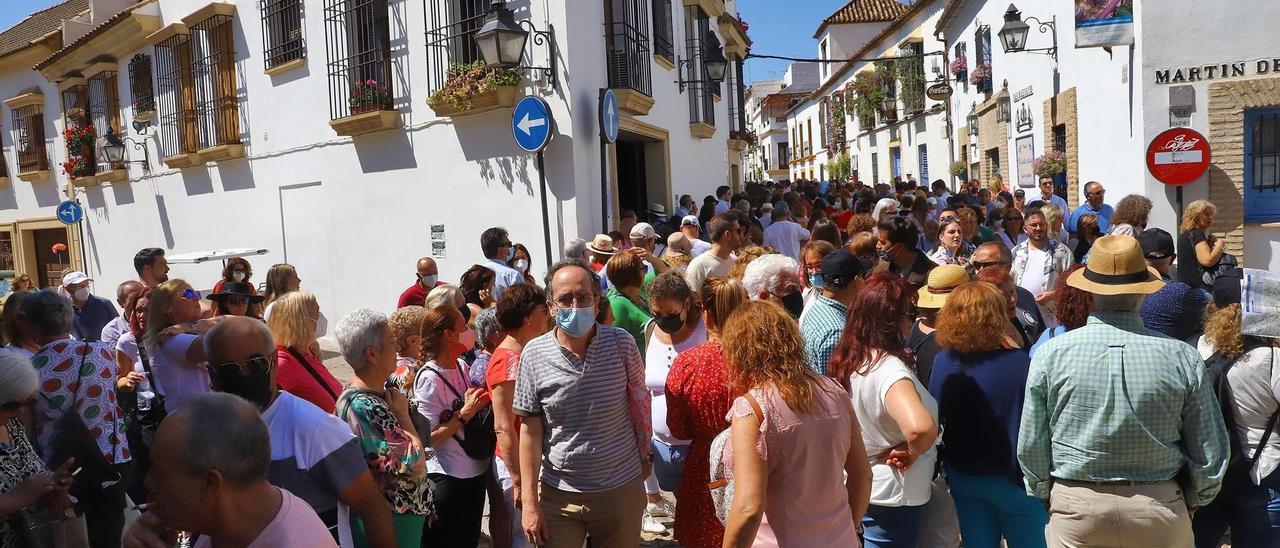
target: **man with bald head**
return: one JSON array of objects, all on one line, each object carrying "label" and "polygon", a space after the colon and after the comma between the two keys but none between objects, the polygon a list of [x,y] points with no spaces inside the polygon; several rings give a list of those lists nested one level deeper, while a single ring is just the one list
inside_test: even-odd
[{"label": "man with bald head", "polygon": [[395,547],[395,536],[388,503],[373,479],[356,439],[345,423],[310,403],[287,392],[279,391],[276,384],[275,345],[265,323],[250,317],[228,317],[210,330],[203,339],[213,390],[238,395],[254,404],[260,411],[270,433],[271,459],[267,477],[271,484],[288,490],[307,502],[345,547],[351,545],[350,510],[362,519],[369,546]]},{"label": "man with bald head", "polygon": [[423,306],[428,293],[437,286],[446,285],[438,280],[439,276],[438,267],[435,260],[430,257],[422,257],[417,261],[416,270],[416,282],[402,293],[398,301],[397,309],[409,306]]},{"label": "man with bald head", "polygon": [[323,548],[337,546],[312,508],[295,495],[268,482],[267,474],[272,452],[268,431],[254,406],[245,400],[228,394],[208,393],[193,398],[164,420],[158,429],[151,454],[152,466],[145,481],[149,495],[147,511],[124,537],[124,545],[130,547],[174,545],[175,538],[161,539],[154,533],[158,529],[176,537],[176,530],[196,534],[195,548],[218,546],[305,546]]}]

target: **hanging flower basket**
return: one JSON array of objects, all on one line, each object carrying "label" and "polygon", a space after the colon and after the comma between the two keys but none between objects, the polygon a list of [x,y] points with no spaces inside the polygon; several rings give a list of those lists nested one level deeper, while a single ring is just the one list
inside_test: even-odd
[{"label": "hanging flower basket", "polygon": [[956,81],[961,81],[967,76],[968,68],[967,59],[963,57],[959,57],[952,61],[950,66],[950,70],[953,76]]},{"label": "hanging flower basket", "polygon": [[482,108],[489,109],[505,106],[505,96],[515,97],[513,93],[499,93],[499,91],[510,91],[520,84],[522,77],[519,73],[511,69],[487,67],[482,59],[470,64],[456,64],[448,69],[444,86],[429,97],[428,104],[439,116],[447,116]]},{"label": "hanging flower basket", "polygon": [[1034,160],[1033,167],[1034,173],[1039,177],[1054,177],[1065,174],[1067,170],[1067,159],[1065,153],[1055,150],[1050,150]]},{"label": "hanging flower basket", "polygon": [[981,64],[974,67],[970,74],[970,83],[976,85],[980,85],[987,81],[991,78],[991,68],[989,64]]},{"label": "hanging flower basket", "polygon": [[82,125],[76,124],[72,124],[64,130],[63,135],[69,150],[78,150],[87,147],[92,148],[96,139],[93,126],[92,124]]},{"label": "hanging flower basket", "polygon": [[85,156],[72,155],[67,160],[61,164],[65,173],[72,178],[90,176],[95,173],[93,163]]}]

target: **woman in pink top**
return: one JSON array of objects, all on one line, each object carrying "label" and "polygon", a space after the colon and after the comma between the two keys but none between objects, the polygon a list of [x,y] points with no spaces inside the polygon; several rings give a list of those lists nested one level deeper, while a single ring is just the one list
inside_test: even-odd
[{"label": "woman in pink top", "polygon": [[[731,445],[725,456],[731,460],[735,491],[726,526],[724,546],[859,546],[856,524],[861,521],[869,503],[871,476],[860,430],[847,394],[833,381],[819,375],[806,365],[803,340],[794,319],[780,307],[769,302],[753,301],[741,306],[728,320],[723,333],[723,347],[729,367],[729,386],[736,397],[728,417],[731,422]],[[845,486],[833,480],[847,472]]]}]

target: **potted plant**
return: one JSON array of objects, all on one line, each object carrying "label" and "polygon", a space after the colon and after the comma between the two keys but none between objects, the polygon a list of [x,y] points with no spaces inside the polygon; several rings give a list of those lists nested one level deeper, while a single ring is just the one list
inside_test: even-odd
[{"label": "potted plant", "polygon": [[992,75],[991,72],[991,66],[988,64],[979,64],[974,67],[970,74],[970,83],[980,87],[985,88]]},{"label": "potted plant", "polygon": [[967,180],[968,167],[964,161],[957,160],[952,163],[950,167],[950,174],[954,177],[958,178],[962,180]]},{"label": "potted plant", "polygon": [[374,79],[369,79],[362,82],[357,81],[353,84],[348,101],[351,113],[356,114],[379,110],[386,110],[390,108],[392,99],[392,93],[389,85],[385,85]]},{"label": "potted plant", "polygon": [[952,61],[950,66],[950,70],[956,82],[960,82],[964,80],[968,71],[967,59],[964,57],[959,57]]},{"label": "potted plant", "polygon": [[1033,163],[1033,170],[1037,178],[1045,177],[1049,177],[1053,179],[1055,184],[1055,188],[1066,185],[1066,174],[1068,167],[1067,158],[1064,152],[1056,150],[1049,150],[1042,155],[1036,158]]},{"label": "potted plant", "polygon": [[455,64],[448,69],[444,86],[429,97],[428,104],[439,116],[450,116],[465,113],[474,113],[513,106],[516,88],[522,81],[521,74],[509,68],[487,67],[482,59],[469,64]]},{"label": "potted plant", "polygon": [[86,157],[78,155],[72,155],[68,157],[67,161],[62,163],[63,170],[70,178],[74,179],[79,177],[92,176],[95,172],[93,162]]}]

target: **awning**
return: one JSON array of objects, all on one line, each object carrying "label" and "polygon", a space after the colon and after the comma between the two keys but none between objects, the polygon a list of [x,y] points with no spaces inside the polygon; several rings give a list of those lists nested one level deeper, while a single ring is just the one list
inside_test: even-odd
[{"label": "awning", "polygon": [[206,251],[177,254],[166,254],[165,257],[168,263],[175,264],[199,264],[212,261],[224,261],[231,258],[264,255],[270,251],[264,248],[233,248],[231,249],[221,249]]}]

